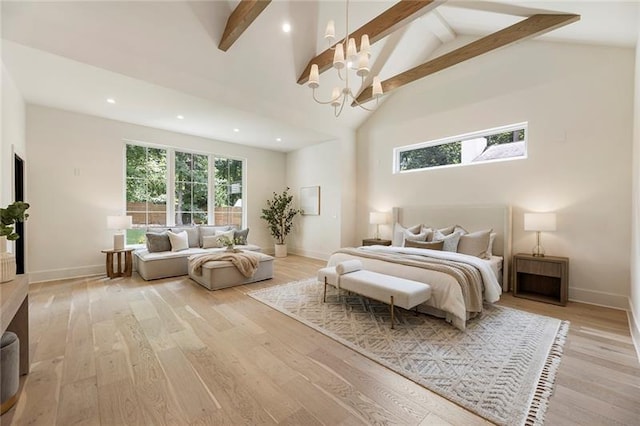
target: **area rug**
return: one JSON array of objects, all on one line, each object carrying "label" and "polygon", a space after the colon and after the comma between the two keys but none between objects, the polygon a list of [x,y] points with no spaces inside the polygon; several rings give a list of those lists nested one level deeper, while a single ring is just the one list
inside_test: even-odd
[{"label": "area rug", "polygon": [[542,424],[569,326],[568,322],[501,306],[486,305],[482,316],[468,321],[466,331],[460,331],[441,319],[400,309],[396,311],[396,329],[391,331],[389,306],[357,295],[340,294],[332,287],[327,288],[327,303],[322,303],[323,285],[314,278],[250,292],[249,296],[309,326],[436,393],[497,424],[506,425],[533,425]]}]

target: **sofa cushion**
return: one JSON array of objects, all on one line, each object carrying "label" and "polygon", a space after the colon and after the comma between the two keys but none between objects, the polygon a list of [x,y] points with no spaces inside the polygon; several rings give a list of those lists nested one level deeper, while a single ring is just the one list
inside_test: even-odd
[{"label": "sofa cushion", "polygon": [[178,233],[175,233],[171,231],[167,231],[168,236],[171,244],[171,251],[180,251],[187,250],[189,247],[188,235],[186,231],[182,231]]}]

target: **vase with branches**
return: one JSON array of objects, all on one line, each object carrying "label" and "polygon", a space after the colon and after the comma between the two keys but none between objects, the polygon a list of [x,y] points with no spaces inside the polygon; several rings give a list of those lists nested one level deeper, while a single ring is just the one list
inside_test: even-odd
[{"label": "vase with branches", "polygon": [[267,201],[267,207],[262,210],[261,219],[265,220],[268,224],[270,233],[276,241],[276,257],[282,257],[286,256],[286,237],[291,232],[293,225],[293,220],[301,211],[292,207],[293,195],[289,194],[289,189],[288,187],[280,194],[273,192],[273,199]]}]

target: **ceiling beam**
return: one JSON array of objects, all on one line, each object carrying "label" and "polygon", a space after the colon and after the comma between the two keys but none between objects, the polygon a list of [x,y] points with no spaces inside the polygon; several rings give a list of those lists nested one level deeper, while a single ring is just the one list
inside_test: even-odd
[{"label": "ceiling beam", "polygon": [[218,48],[226,52],[240,36],[253,22],[269,4],[272,0],[241,0],[238,5],[229,17],[221,40]]},{"label": "ceiling beam", "polygon": [[[350,38],[360,39],[362,35],[367,34],[371,45],[424,14],[433,9],[444,2],[443,0],[402,0],[349,35]],[[297,81],[298,84],[303,84],[307,82],[312,64],[317,64],[319,69],[319,73],[326,71],[332,66],[334,52],[330,47],[309,61],[305,69]]]},{"label": "ceiling beam", "polygon": [[[412,82],[465,61],[489,52],[542,34],[579,20],[581,15],[571,14],[537,14],[511,26],[491,34],[445,54],[388,79],[382,82],[382,87],[385,94]],[[357,98],[357,102],[362,104],[373,99],[372,92],[372,86],[367,86]],[[352,102],[352,106],[356,106],[356,102]]]}]

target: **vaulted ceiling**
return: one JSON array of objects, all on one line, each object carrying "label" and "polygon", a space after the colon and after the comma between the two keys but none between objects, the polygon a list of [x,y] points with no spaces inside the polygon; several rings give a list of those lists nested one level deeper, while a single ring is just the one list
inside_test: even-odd
[{"label": "vaulted ceiling", "polygon": [[[2,2],[2,61],[28,102],[70,110],[210,138],[285,151],[336,138],[358,127],[373,114],[349,107],[336,119],[331,108],[314,103],[310,90],[302,83],[309,61],[328,47],[323,37],[327,20],[335,19],[337,38],[345,36],[345,2],[283,1],[274,0],[243,14],[242,7],[256,7],[247,2],[230,1],[174,2],[97,2]],[[405,85],[397,90],[410,90],[412,79],[435,72],[445,72],[461,55],[471,57],[486,50],[487,38],[497,31],[524,22],[533,15],[566,14],[580,15],[580,20],[535,37],[539,40],[633,47],[637,38],[638,2],[578,2],[574,1],[502,2],[449,0],[426,7],[402,27],[382,36],[372,47],[372,70],[385,80],[385,91],[397,86],[398,78]],[[351,1],[348,27],[351,33],[395,5],[395,1]],[[330,70],[320,76],[322,97],[329,98],[330,90],[338,81]],[[476,50],[460,52],[456,49],[475,41]],[[488,44],[499,48],[505,37],[494,37]],[[231,37],[222,38],[229,21],[232,25]],[[286,21],[292,26],[288,34],[280,29]],[[106,103],[107,97],[117,100],[115,104]],[[235,10],[237,20],[229,20]]]}]

